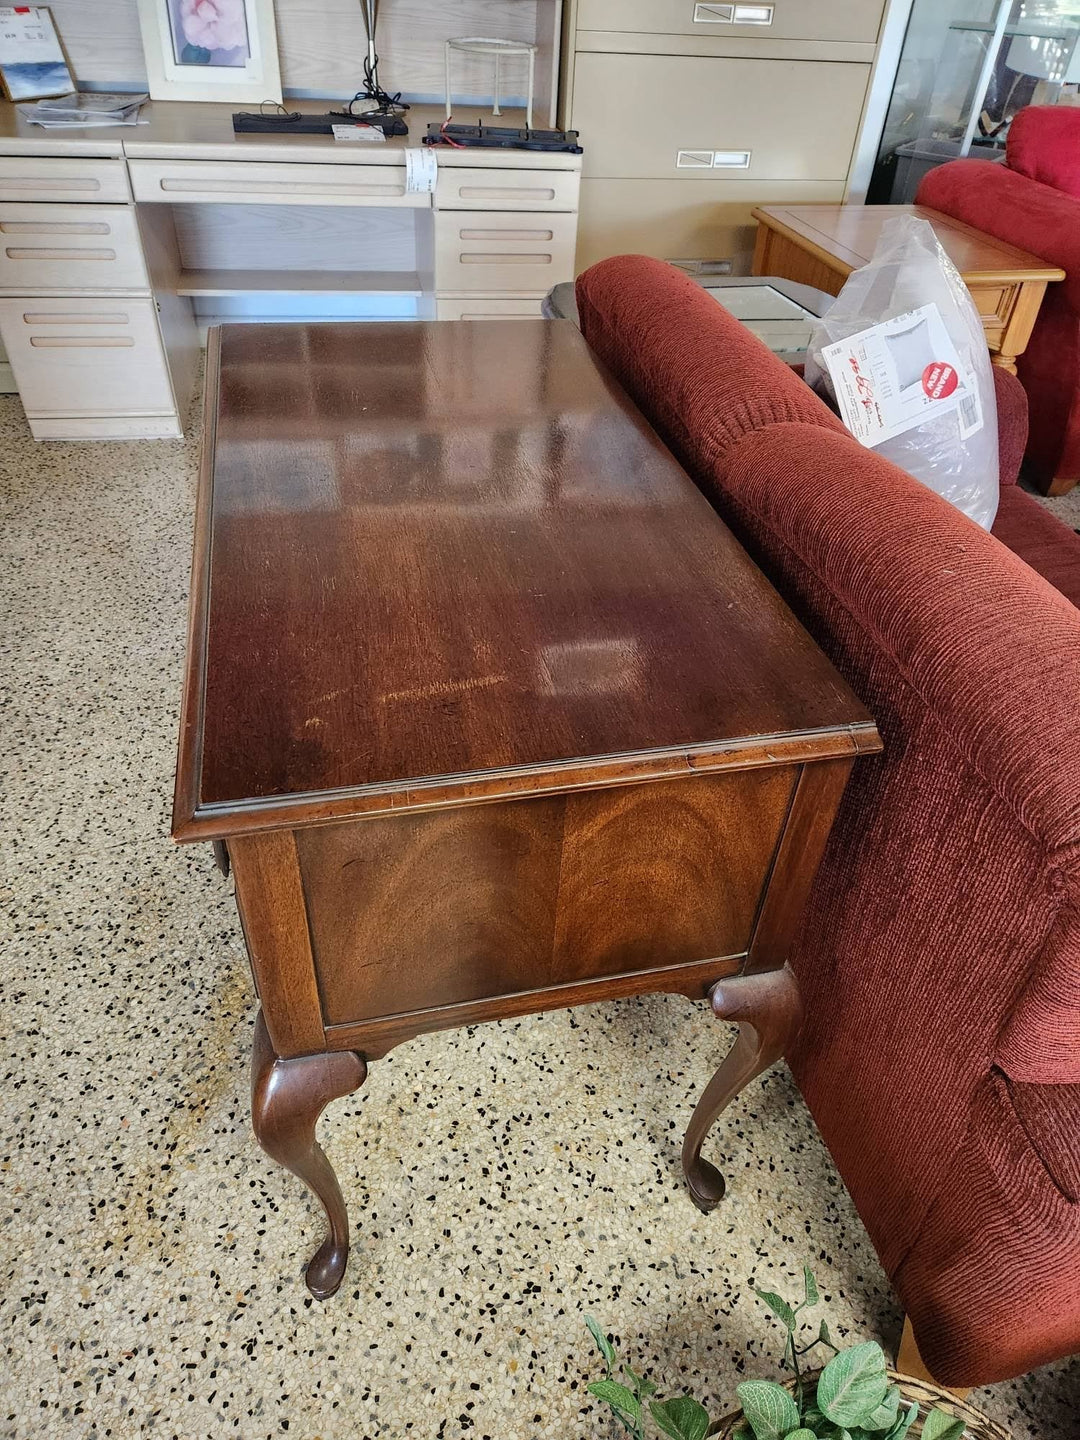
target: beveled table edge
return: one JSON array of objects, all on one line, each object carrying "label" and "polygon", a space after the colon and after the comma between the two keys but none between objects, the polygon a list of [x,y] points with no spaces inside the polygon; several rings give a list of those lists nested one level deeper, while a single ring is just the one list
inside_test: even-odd
[{"label": "beveled table edge", "polygon": [[468,805],[669,779],[690,774],[780,766],[878,752],[884,748],[874,722],[868,721],[828,729],[724,741],[562,761],[497,770],[387,782],[329,790],[189,805],[178,789],[171,834],[179,842],[219,839],[276,829],[395,814],[422,812]]}]

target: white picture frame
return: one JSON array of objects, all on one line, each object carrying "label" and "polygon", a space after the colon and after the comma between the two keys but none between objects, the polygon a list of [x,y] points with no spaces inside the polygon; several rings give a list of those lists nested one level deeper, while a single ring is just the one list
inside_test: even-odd
[{"label": "white picture frame", "polygon": [[282,95],[273,0],[219,0],[196,7],[194,0],[138,0],[139,20],[151,99],[259,105],[263,101],[281,102]]}]

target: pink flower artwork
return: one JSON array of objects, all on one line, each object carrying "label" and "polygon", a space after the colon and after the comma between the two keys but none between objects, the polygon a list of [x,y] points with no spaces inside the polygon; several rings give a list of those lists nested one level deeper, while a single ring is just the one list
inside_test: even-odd
[{"label": "pink flower artwork", "polygon": [[216,65],[230,65],[243,64],[249,53],[245,0],[171,0],[178,58],[183,62]]}]

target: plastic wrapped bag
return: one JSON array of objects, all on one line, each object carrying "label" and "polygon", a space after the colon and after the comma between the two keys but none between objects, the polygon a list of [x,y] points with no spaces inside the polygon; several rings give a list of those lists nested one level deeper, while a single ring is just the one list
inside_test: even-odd
[{"label": "plastic wrapped bag", "polygon": [[837,405],[843,419],[862,442],[888,458],[989,530],[998,507],[999,463],[995,390],[984,330],[967,289],[928,222],[907,214],[887,220],[870,263],[851,274],[829,312],[815,324],[805,370],[807,382]]}]

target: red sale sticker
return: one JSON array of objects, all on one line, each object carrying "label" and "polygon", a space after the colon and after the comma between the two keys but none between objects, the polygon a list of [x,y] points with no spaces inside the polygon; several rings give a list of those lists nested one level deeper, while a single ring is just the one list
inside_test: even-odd
[{"label": "red sale sticker", "polygon": [[922,388],[929,399],[937,400],[949,397],[956,391],[959,381],[956,369],[950,364],[943,362],[933,362],[924,369],[922,376]]}]

